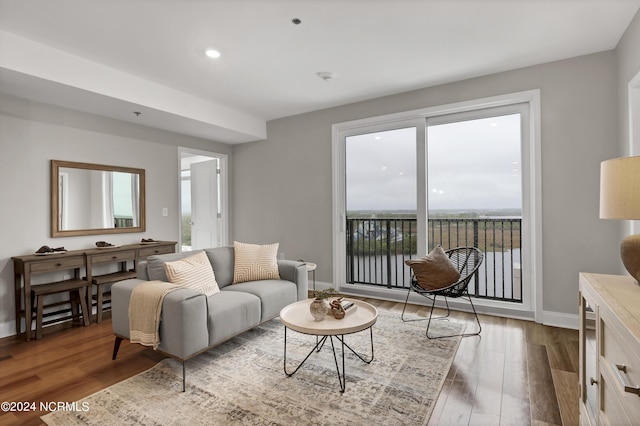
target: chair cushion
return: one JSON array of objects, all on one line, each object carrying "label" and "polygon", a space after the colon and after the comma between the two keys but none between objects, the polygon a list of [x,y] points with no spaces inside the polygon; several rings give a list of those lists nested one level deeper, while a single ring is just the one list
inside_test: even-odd
[{"label": "chair cushion", "polygon": [[169,282],[204,293],[207,296],[212,296],[220,291],[210,262],[205,252],[203,251],[185,258],[171,262],[165,262],[164,267]]},{"label": "chair cushion", "polygon": [[417,259],[406,260],[405,263],[412,268],[414,275],[419,286],[428,290],[434,290],[446,287],[456,282],[460,278],[460,273],[444,251],[441,246],[436,246],[427,256]]},{"label": "chair cushion", "polygon": [[235,284],[250,281],[276,279],[280,279],[279,271],[277,261],[278,243],[267,245],[259,245],[234,242],[234,276],[233,283]]}]

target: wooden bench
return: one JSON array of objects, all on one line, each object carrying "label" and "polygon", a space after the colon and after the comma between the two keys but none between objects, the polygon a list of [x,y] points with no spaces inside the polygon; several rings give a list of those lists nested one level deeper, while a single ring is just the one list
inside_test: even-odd
[{"label": "wooden bench", "polygon": [[[82,319],[84,327],[90,325],[90,314],[87,307],[86,297],[85,295],[89,285],[88,281],[74,278],[62,281],[36,285],[31,286],[31,293],[33,302],[35,306],[36,332],[36,340],[41,338],[43,325],[70,319]],[[44,317],[55,315],[61,311],[47,314],[43,312],[45,307],[50,307],[63,305],[71,303],[71,314],[62,318],[58,317],[52,320],[44,321]],[[44,296],[62,293],[69,292],[70,299],[45,305],[44,302]],[[78,309],[79,304],[80,312]]]}]

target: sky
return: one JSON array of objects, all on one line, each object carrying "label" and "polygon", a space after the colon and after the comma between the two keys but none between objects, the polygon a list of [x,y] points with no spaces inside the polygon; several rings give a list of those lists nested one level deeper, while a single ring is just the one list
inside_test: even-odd
[{"label": "sky", "polygon": [[[521,182],[520,114],[513,114],[504,116],[429,126],[427,130],[427,186],[429,210],[449,209],[462,210],[521,208]],[[346,143],[347,189],[347,210],[416,210],[417,179],[416,154],[416,128],[408,128],[348,137]]]}]

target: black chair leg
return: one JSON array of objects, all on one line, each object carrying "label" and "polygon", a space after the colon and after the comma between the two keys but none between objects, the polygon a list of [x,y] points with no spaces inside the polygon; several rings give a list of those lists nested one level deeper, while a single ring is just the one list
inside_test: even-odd
[{"label": "black chair leg", "polygon": [[401,316],[402,321],[407,322],[431,320],[432,319],[441,319],[448,318],[450,314],[450,310],[446,296],[445,301],[447,312],[447,314],[442,316],[436,317],[431,318],[433,310],[435,304],[435,300],[436,294],[432,297],[423,294],[421,295],[432,301],[432,306],[431,311],[429,317],[419,318],[405,318],[405,310],[408,303],[409,294],[413,290],[409,289],[406,297]]},{"label": "black chair leg", "polygon": [[123,339],[122,337],[116,336],[115,338],[113,351],[112,360],[115,360],[117,356],[117,354],[119,350],[120,345]]},{"label": "black chair leg", "polygon": [[[480,335],[481,331],[481,325],[474,305],[469,295],[467,295],[467,299],[468,299],[471,305],[476,321],[478,325],[478,331],[474,333],[466,333],[450,335],[434,336],[429,336],[429,327],[431,322],[434,306],[435,308],[435,301],[436,297],[435,295],[433,301],[426,332],[426,337],[429,339],[438,339],[442,338],[455,337],[459,336],[464,337]],[[447,308],[447,314],[448,315],[434,318],[432,319],[438,319],[447,318],[450,312],[449,307],[446,296],[445,297],[445,301]]]},{"label": "black chair leg", "polygon": [[402,321],[407,322],[421,320],[419,319],[405,319],[404,316],[406,307],[408,303],[409,294],[412,292],[411,288],[409,288],[407,292],[407,294],[403,308],[401,316]]},{"label": "black chair leg", "polygon": [[186,390],[186,371],[185,360],[182,360],[182,392],[185,392]]}]

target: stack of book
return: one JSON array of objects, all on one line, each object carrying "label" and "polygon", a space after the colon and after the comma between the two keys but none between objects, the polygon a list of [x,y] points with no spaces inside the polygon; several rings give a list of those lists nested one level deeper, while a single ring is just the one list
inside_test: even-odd
[{"label": "stack of book", "polygon": [[341,304],[346,313],[352,312],[353,311],[357,309],[357,307],[353,301],[347,300],[343,300],[342,299]]}]

